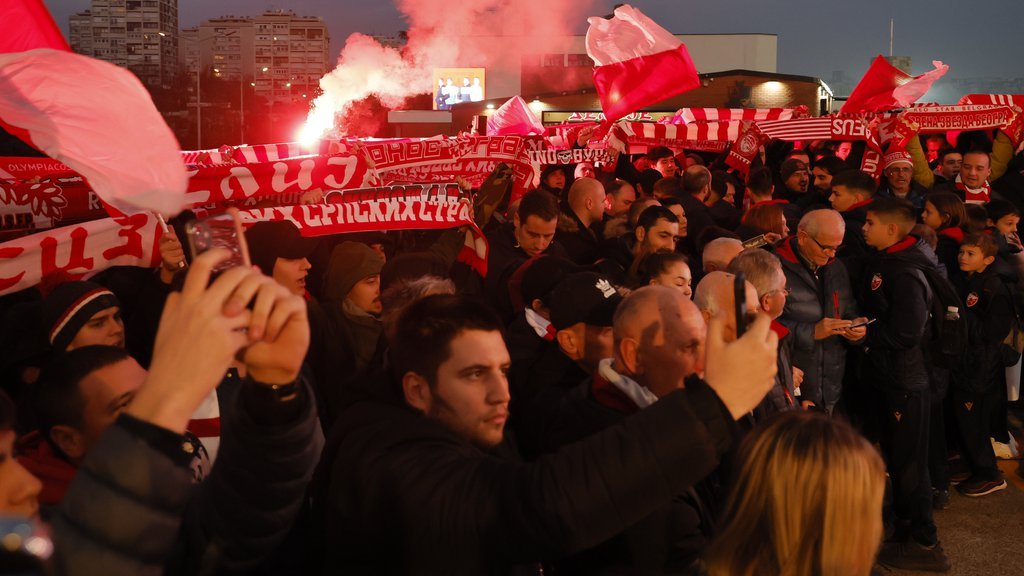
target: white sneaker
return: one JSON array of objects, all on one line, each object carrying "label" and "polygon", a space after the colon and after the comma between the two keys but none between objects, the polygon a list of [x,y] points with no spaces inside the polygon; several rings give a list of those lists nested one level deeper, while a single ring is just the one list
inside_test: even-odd
[{"label": "white sneaker", "polygon": [[1009,443],[1002,443],[997,441],[993,438],[990,438],[994,454],[995,454],[996,458],[1004,460],[1012,460],[1019,457],[1019,452],[1016,445],[1016,442],[1012,435],[1009,435]]}]

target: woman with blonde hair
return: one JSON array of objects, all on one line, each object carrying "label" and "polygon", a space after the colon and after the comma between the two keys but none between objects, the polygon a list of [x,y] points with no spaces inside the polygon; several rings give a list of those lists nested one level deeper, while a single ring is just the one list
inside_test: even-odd
[{"label": "woman with blonde hair", "polygon": [[781,415],[747,437],[741,453],[745,456],[723,517],[722,529],[707,553],[708,575],[715,576],[869,576],[882,538],[882,501],[885,477],[884,465],[877,451],[846,423],[812,412],[788,412]]}]

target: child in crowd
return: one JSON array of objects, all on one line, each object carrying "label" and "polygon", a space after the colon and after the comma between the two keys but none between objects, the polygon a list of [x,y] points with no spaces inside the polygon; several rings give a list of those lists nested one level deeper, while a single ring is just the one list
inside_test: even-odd
[{"label": "child in crowd", "polygon": [[965,305],[963,313],[968,323],[968,350],[960,369],[953,374],[950,396],[969,475],[950,478],[954,482],[960,481],[957,489],[966,496],[977,497],[1007,488],[1006,483],[996,465],[996,459],[988,437],[1000,389],[1004,382],[1004,368],[1000,348],[1011,328],[1012,306],[1008,290],[993,266],[997,253],[997,244],[989,234],[980,233],[967,236],[961,244],[958,260],[962,274],[958,280],[958,288]]}]

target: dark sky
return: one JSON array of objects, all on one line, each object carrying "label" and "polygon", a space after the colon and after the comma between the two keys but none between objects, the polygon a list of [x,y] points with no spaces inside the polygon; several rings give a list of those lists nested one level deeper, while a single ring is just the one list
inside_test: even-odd
[{"label": "dark sky", "polygon": [[[774,33],[778,35],[778,72],[816,76],[828,81],[837,69],[857,79],[875,55],[889,52],[889,18],[895,18],[895,54],[912,56],[914,75],[931,69],[931,60],[941,60],[950,65],[949,77],[983,77],[1024,78],[1024,35],[1019,32],[1024,16],[1024,0],[636,0],[632,3],[673,33]],[[349,34],[357,31],[367,33],[392,33],[408,27],[393,4],[385,0],[281,0],[272,3],[261,0],[179,0],[180,26],[188,28],[207,18],[225,15],[253,15],[270,8],[289,8],[303,15],[320,15],[326,20],[332,39],[332,49],[336,55]],[[66,33],[68,15],[89,8],[89,0],[44,0]],[[595,16],[609,11],[615,2],[595,0]],[[586,24],[580,21],[577,30],[584,33]],[[550,0],[520,0],[526,2],[541,2]]]}]

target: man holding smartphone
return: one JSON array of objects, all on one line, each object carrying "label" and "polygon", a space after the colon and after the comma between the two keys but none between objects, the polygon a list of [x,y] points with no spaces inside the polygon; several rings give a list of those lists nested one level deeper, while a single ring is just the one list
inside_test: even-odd
[{"label": "man holding smartphone", "polygon": [[786,285],[790,293],[779,321],[793,334],[793,365],[804,371],[804,380],[801,386],[801,403],[804,408],[815,407],[832,413],[841,396],[848,344],[862,340],[866,334],[866,327],[862,325],[867,319],[859,316],[847,270],[842,262],[835,257],[843,241],[845,226],[842,216],[834,210],[814,210],[806,214],[799,222],[796,235],[786,239],[776,246],[775,253],[780,260],[786,277]]}]

